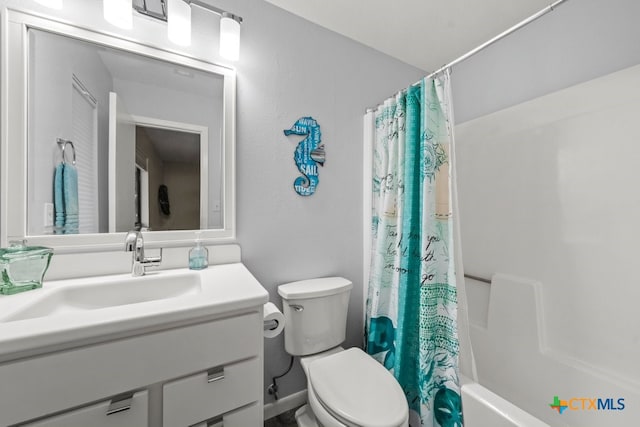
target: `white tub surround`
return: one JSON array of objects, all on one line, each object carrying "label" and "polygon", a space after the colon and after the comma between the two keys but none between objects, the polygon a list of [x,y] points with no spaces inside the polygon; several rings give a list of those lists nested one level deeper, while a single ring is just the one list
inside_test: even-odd
[{"label": "white tub surround", "polygon": [[[467,280],[472,341],[478,367],[479,382],[549,424],[594,427],[606,425],[638,425],[640,409],[631,403],[640,399],[640,377],[637,302],[640,298],[636,269],[639,205],[637,193],[640,128],[636,125],[640,109],[640,66],[636,65],[520,104],[456,126],[459,184],[466,270],[484,278],[496,273],[490,285]],[[549,406],[557,399],[570,407],[561,414]]]},{"label": "white tub surround", "polygon": [[465,427],[550,427],[545,423],[477,383],[467,379],[462,379],[461,394],[463,403],[464,423]]},{"label": "white tub surround", "polygon": [[[485,286],[473,280],[467,280],[470,300],[476,302],[470,306],[471,337],[478,369],[479,383],[501,396],[523,411],[530,413],[552,426],[576,425],[594,427],[606,425],[632,425],[637,418],[637,410],[628,403],[640,400],[640,388],[635,380],[617,375],[612,371],[588,364],[550,346],[547,336],[551,327],[545,319],[543,284],[534,280],[497,273],[488,287],[489,296],[486,311],[481,307],[484,293],[477,288]],[[624,410],[582,410],[580,401],[571,402],[572,398],[598,399],[623,398],[627,406]],[[490,410],[492,398],[484,390],[480,396],[471,388],[467,397],[485,406],[482,411]],[[573,406],[560,414],[550,406],[554,401],[555,396]]]}]

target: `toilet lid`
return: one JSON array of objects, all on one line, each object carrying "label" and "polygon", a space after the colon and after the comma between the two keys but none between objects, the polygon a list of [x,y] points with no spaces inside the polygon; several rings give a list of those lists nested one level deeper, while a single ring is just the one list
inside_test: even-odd
[{"label": "toilet lid", "polygon": [[408,408],[404,393],[392,374],[370,356],[355,347],[312,362],[309,367],[309,381],[318,399],[331,413],[350,424],[371,427],[382,427],[399,426],[406,420]]}]

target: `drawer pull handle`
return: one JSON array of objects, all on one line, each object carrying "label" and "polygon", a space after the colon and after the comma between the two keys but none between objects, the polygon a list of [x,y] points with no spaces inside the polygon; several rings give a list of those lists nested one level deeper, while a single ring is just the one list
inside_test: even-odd
[{"label": "drawer pull handle", "polygon": [[224,379],[225,377],[224,372],[224,368],[214,368],[216,369],[209,370],[207,373],[207,382],[210,383],[216,382]]},{"label": "drawer pull handle", "polygon": [[132,400],[133,398],[133,394],[127,394],[129,395],[120,396],[113,398],[107,410],[106,415],[110,415],[121,412],[131,409]]},{"label": "drawer pull handle", "polygon": [[208,421],[207,422],[207,427],[224,427],[223,417],[221,416]]},{"label": "drawer pull handle", "polygon": [[217,416],[217,417],[207,420],[201,422],[190,426],[191,427],[224,427],[223,418],[223,416]]}]

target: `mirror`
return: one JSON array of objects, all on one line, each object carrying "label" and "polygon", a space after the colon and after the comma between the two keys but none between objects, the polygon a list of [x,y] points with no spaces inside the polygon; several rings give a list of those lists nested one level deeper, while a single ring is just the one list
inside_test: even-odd
[{"label": "mirror", "polygon": [[[222,76],[31,28],[28,32],[29,42],[28,83],[28,154],[27,158],[28,184],[28,235],[115,232],[125,232],[135,228],[146,230],[179,230],[221,228],[220,212],[222,181],[220,158],[223,103],[223,80]],[[53,184],[61,165],[65,167],[61,185]],[[72,173],[78,177],[70,189],[67,173]],[[60,139],[71,142],[63,145],[55,144]]]},{"label": "mirror", "polygon": [[26,120],[17,113],[7,123],[10,133],[20,138],[6,138],[3,150],[11,159],[20,154],[25,160],[21,171],[17,162],[12,168],[24,183],[23,187],[10,185],[3,206],[17,202],[26,208],[19,214],[9,216],[7,238],[24,237],[54,246],[88,242],[106,243],[115,241],[110,235],[136,229],[149,231],[150,241],[173,241],[191,238],[195,230],[205,230],[203,238],[234,237],[234,178],[235,72],[226,68],[19,12],[9,11],[9,68],[21,73],[24,92],[18,89],[7,94],[8,105],[25,106]]}]

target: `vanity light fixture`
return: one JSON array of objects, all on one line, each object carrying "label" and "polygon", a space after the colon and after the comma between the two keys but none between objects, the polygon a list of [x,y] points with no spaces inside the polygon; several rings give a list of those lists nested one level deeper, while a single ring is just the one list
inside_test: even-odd
[{"label": "vanity light fixture", "polygon": [[47,7],[54,9],[62,9],[63,7],[63,0],[34,0],[38,3]]},{"label": "vanity light fixture", "polygon": [[239,59],[240,39],[240,24],[243,19],[227,12],[221,12],[220,29],[220,45],[219,47],[221,56],[230,60],[236,61]]},{"label": "vanity light fixture", "polygon": [[105,19],[111,24],[124,29],[132,29],[132,19],[131,0],[103,0],[103,14]]},{"label": "vanity light fixture", "polygon": [[[222,57],[234,61],[239,60],[240,38],[240,25],[243,21],[241,17],[208,4],[202,0],[135,0],[132,7],[139,13],[168,23],[168,39],[179,46],[188,46],[191,42],[191,6],[194,5],[220,16],[220,39],[219,52]],[[161,12],[152,10],[148,7],[147,3],[152,1],[159,4]],[[104,0],[106,9],[106,3],[121,0]]]},{"label": "vanity light fixture", "polygon": [[169,40],[178,45],[183,46],[189,46],[191,43],[191,9],[190,5],[182,0],[168,0],[167,25],[168,23],[168,36]]}]

